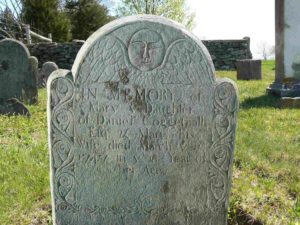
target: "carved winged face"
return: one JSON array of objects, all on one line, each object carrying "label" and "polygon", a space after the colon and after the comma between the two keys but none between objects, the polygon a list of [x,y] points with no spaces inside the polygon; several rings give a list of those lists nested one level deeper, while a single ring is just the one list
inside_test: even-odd
[{"label": "carved winged face", "polygon": [[129,44],[128,51],[129,58],[133,66],[142,71],[150,71],[154,69],[160,65],[163,61],[165,54],[165,47],[161,35],[156,32],[148,29],[144,29],[135,33],[132,37]]}]

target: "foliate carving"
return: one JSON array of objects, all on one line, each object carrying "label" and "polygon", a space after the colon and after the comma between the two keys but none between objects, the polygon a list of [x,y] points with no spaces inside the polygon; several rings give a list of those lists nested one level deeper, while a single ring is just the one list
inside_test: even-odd
[{"label": "foliate carving", "polygon": [[75,194],[73,189],[75,185],[75,180],[73,164],[74,164],[74,154],[73,150],[74,140],[74,117],[72,109],[74,92],[73,82],[67,78],[59,77],[52,81],[51,86],[51,97],[50,104],[52,109],[51,132],[52,147],[51,151],[52,157],[52,170],[54,182],[53,185],[57,208],[61,207],[63,208],[75,204]]},{"label": "foliate carving", "polygon": [[238,104],[236,89],[233,83],[227,80],[224,80],[215,87],[214,98],[214,125],[212,131],[212,145],[210,150],[209,167],[209,179],[208,200],[208,204],[211,210],[221,210],[227,208],[230,185],[231,174],[231,170],[233,155],[235,133]]}]

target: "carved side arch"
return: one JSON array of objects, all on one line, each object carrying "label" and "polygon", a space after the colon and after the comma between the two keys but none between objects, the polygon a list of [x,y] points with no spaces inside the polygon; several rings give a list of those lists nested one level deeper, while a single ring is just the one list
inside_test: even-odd
[{"label": "carved side arch", "polygon": [[237,89],[234,83],[228,79],[222,79],[217,82],[214,93],[214,117],[212,132],[212,144],[209,153],[208,201],[208,205],[211,210],[220,212],[228,207],[228,199],[231,180],[231,169],[233,161],[233,157],[235,134],[238,108]]},{"label": "carved side arch", "polygon": [[74,189],[75,185],[74,164],[74,115],[73,110],[74,86],[71,74],[67,74],[63,69],[56,72],[57,76],[53,76],[49,84],[51,90],[49,99],[50,109],[50,141],[51,149],[52,179],[53,192],[56,208],[67,208],[69,207],[74,208],[75,202],[75,193]]}]

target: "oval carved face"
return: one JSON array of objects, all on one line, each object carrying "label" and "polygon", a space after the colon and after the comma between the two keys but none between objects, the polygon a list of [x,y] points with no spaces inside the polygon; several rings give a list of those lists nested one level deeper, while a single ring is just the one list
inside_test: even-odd
[{"label": "oval carved face", "polygon": [[128,51],[129,58],[132,64],[138,69],[142,71],[150,71],[158,67],[163,61],[165,53],[165,48],[162,37],[157,32],[146,29],[144,29],[135,33],[132,37],[129,44]]}]

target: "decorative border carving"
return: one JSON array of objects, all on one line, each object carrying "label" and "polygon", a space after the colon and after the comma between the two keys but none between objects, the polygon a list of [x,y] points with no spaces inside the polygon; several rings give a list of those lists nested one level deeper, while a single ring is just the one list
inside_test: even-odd
[{"label": "decorative border carving", "polygon": [[51,131],[52,159],[53,185],[56,210],[70,208],[68,207],[74,208],[75,202],[76,201],[74,188],[75,186],[74,161],[74,115],[72,110],[74,93],[74,86],[72,81],[67,78],[60,77],[53,80],[51,84],[51,119]]},{"label": "decorative border carving", "polygon": [[231,174],[231,168],[233,160],[233,155],[235,135],[237,111],[238,107],[238,103],[236,89],[232,82],[225,80],[216,84],[214,95],[214,117],[212,132],[212,145],[209,151],[209,166],[208,189],[208,205],[211,210],[214,211],[222,212],[228,208],[228,198],[230,186]]}]

